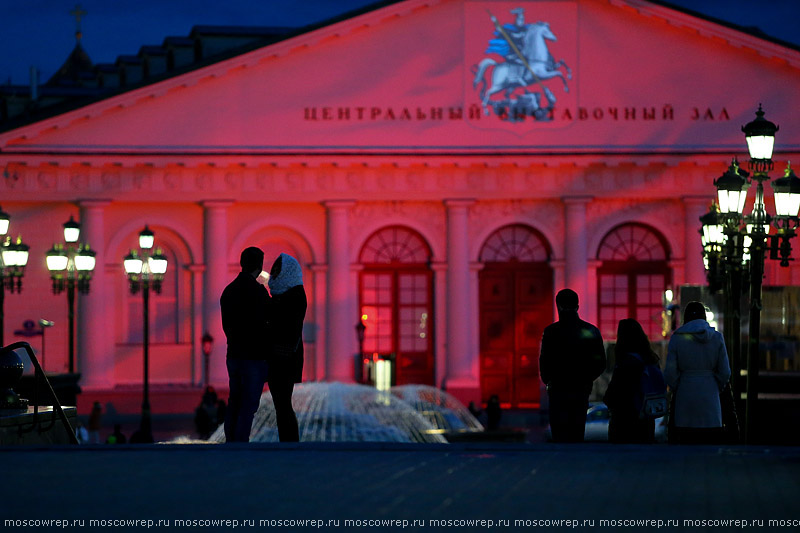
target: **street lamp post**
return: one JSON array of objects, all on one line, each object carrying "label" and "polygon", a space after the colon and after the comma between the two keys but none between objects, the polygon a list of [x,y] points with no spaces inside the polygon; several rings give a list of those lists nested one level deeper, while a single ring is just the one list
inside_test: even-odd
[{"label": "street lamp post", "polygon": [[356,323],[355,328],[359,349],[356,364],[356,381],[362,383],[366,381],[364,374],[364,347],[366,327],[362,318]]},{"label": "street lamp post", "polygon": [[[704,225],[704,243],[710,282],[713,277],[712,256],[714,252],[735,276],[729,276],[727,291],[732,320],[736,322],[738,314],[738,296],[741,291],[741,279],[749,280],[750,297],[745,410],[745,443],[752,443],[756,436],[755,426],[760,356],[760,315],[762,307],[762,285],[766,258],[780,260],[781,266],[788,266],[791,254],[791,240],[796,234],[800,201],[800,181],[788,165],[784,177],[772,183],[775,194],[776,214],[773,218],[766,212],[763,183],[770,180],[768,173],[773,167],[772,157],[775,133],[780,128],[765,118],[760,104],[755,119],[743,127],[750,156],[749,167],[753,173],[750,182],[755,181],[757,185],[753,209],[749,215],[742,215],[748,188],[748,173],[741,170],[735,160],[727,172],[715,182],[718,192],[720,219],[723,236],[716,243],[709,237],[713,224],[708,215],[700,218]],[[777,229],[777,234],[769,235],[771,222]],[[735,350],[733,359],[739,360]],[[739,365],[732,365],[735,371]]]},{"label": "street lamp post", "polygon": [[10,293],[21,292],[23,278],[29,255],[29,247],[23,243],[20,236],[13,242],[8,235],[10,223],[10,215],[0,210],[0,347],[4,345],[4,301],[6,288]]},{"label": "street lamp post", "polygon": [[76,289],[82,294],[88,294],[90,289],[90,282],[95,265],[95,252],[91,250],[88,244],[78,242],[80,235],[80,225],[71,217],[63,226],[64,239],[66,246],[62,244],[55,244],[46,254],[47,267],[50,272],[53,293],[58,294],[66,290],[68,303],[68,373],[75,373],[75,293]]},{"label": "street lamp post", "polygon": [[731,386],[738,398],[741,394],[740,378],[741,362],[741,318],[740,314],[742,287],[742,279],[746,277],[749,266],[749,256],[745,257],[744,250],[745,235],[741,228],[741,214],[746,198],[746,192],[749,187],[747,180],[748,173],[740,169],[735,157],[727,171],[713,182],[717,188],[720,204],[712,204],[711,210],[700,218],[702,226],[701,234],[709,285],[712,292],[723,290],[725,307],[724,320],[725,339],[732,373]]},{"label": "street lamp post", "polygon": [[151,288],[158,294],[161,290],[161,286],[167,267],[167,259],[160,249],[156,249],[155,253],[151,253],[154,242],[154,233],[146,226],[139,235],[139,251],[132,249],[130,253],[124,257],[124,268],[129,281],[130,294],[137,294],[141,289],[143,298],[143,391],[142,416],[139,430],[146,442],[153,442],[149,397],[149,297]]},{"label": "street lamp post", "polygon": [[213,347],[214,339],[207,330],[201,338],[202,350],[204,357],[204,387],[208,387],[210,381],[209,377],[210,357]]}]

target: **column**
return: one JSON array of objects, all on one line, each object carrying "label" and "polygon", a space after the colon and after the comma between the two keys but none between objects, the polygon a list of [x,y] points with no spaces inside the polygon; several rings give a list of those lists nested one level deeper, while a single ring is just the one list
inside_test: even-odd
[{"label": "column", "polygon": [[325,201],[327,220],[327,259],[328,263],[327,278],[327,312],[325,317],[327,342],[326,359],[326,381],[354,382],[356,340],[354,327],[359,317],[353,309],[352,303],[357,297],[357,289],[351,283],[349,228],[348,220],[350,208],[356,203],[351,200]]},{"label": "column", "polygon": [[96,253],[96,262],[89,294],[77,294],[76,368],[81,374],[80,384],[85,390],[111,388],[114,384],[115,349],[114,348],[113,327],[108,327],[109,317],[114,315],[113,306],[114,298],[108,296],[114,293],[115,283],[106,275],[106,263],[110,262],[119,268],[112,270],[122,272],[122,258],[110,257],[107,252],[104,225],[104,209],[110,204],[110,200],[84,200],[79,202],[81,231],[80,241],[90,246]]},{"label": "column", "polygon": [[700,233],[701,225],[699,218],[707,212],[711,202],[707,197],[683,197],[682,201],[684,205],[684,251],[685,263],[684,280],[685,284],[698,285],[705,284],[705,272],[703,263]]},{"label": "column", "polygon": [[588,289],[588,247],[586,213],[588,203],[593,199],[590,197],[567,197],[562,199],[565,205],[565,278],[566,288],[572,289],[578,294],[583,316],[587,316],[586,312],[596,306],[590,303]]},{"label": "column", "polygon": [[585,296],[582,296],[580,307],[581,311],[580,314],[583,319],[593,324],[597,325],[599,321],[599,310],[598,306],[599,302],[598,285],[598,271],[602,265],[602,261],[596,259],[592,259],[587,262],[587,287]]},{"label": "column", "polygon": [[686,277],[686,261],[683,259],[673,259],[668,262],[668,265],[672,273],[672,278],[669,287],[673,289],[676,299],[679,298],[679,287],[682,285],[687,284]]},{"label": "column", "polygon": [[[554,288],[553,296],[566,287],[565,276],[566,261],[562,259],[551,259],[549,263],[551,268],[553,269],[553,283],[554,281],[553,290]],[[557,310],[555,306],[555,302],[554,299],[552,303],[553,307],[553,321],[557,321],[558,317]]]},{"label": "column", "polygon": [[480,389],[480,304],[480,271],[486,266],[481,262],[474,261],[470,263],[470,277],[469,281],[470,289],[470,323],[475,325],[469,328],[470,353],[475,354],[471,371],[473,375],[477,376]]},{"label": "column", "polygon": [[327,288],[326,289],[327,275],[327,265],[323,264],[311,264],[310,268],[313,277],[314,289],[313,302],[309,302],[309,306],[313,305],[314,311],[315,338],[313,351],[315,360],[311,361],[306,357],[305,365],[313,364],[313,370],[309,369],[307,376],[309,380],[317,381],[321,381],[325,380],[327,375],[326,360],[325,356],[326,352],[326,327],[327,323],[326,316]]},{"label": "column", "polygon": [[211,385],[226,389],[228,384],[226,362],[227,341],[222,326],[219,300],[223,290],[230,281],[228,273],[229,250],[228,237],[228,209],[234,202],[227,200],[210,200],[201,203],[204,210],[204,258],[205,266],[203,290],[203,332],[208,332],[215,340],[210,356],[209,371]]},{"label": "column", "polygon": [[433,292],[434,290],[433,309],[434,324],[435,330],[434,343],[435,373],[434,384],[439,388],[445,388],[446,381],[448,374],[447,341],[447,325],[444,319],[447,315],[447,261],[431,261],[431,268],[433,275]]},{"label": "column", "polygon": [[[185,267],[191,274],[191,289],[192,293],[190,319],[190,327],[191,331],[190,335],[192,347],[192,360],[191,381],[193,385],[200,385],[204,383],[205,376],[204,355],[202,351],[202,344],[201,340],[204,333],[203,328],[203,275],[205,271],[205,264],[192,264]],[[215,339],[215,343],[220,342],[225,344],[226,339]]]},{"label": "column", "polygon": [[465,199],[445,200],[447,215],[447,310],[445,318],[446,322],[447,364],[446,389],[464,403],[471,401],[479,401],[480,387],[476,363],[478,355],[470,339],[469,329],[476,326],[472,321],[471,309],[472,305],[471,298],[473,294],[470,285],[469,239],[468,228],[468,210],[470,205],[474,204],[474,200]]}]

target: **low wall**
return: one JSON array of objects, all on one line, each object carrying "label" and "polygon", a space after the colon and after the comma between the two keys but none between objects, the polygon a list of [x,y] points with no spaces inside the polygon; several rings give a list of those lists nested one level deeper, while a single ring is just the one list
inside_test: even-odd
[{"label": "low wall", "polygon": [[[70,444],[70,435],[52,406],[40,406],[38,414],[34,417],[34,408],[30,407],[25,411],[0,410],[0,445],[39,445]],[[74,430],[77,418],[77,411],[75,407],[63,407],[65,414]]]}]

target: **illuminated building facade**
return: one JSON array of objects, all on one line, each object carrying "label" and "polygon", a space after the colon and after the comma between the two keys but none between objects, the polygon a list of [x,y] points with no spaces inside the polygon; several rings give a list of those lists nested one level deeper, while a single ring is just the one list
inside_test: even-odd
[{"label": "illuminated building facade", "polygon": [[[122,261],[147,223],[170,261],[162,293],[151,297],[151,381],[156,384],[193,386],[203,381],[202,336],[207,330],[216,340],[211,354],[210,383],[225,388],[224,336],[219,317],[219,295],[238,270],[239,252],[248,245],[261,246],[269,261],[283,250],[302,262],[308,300],[305,379],[352,382],[359,345],[354,327],[363,316],[365,354],[395,354],[398,383],[435,383],[467,401],[499,394],[504,403],[522,407],[539,404],[538,347],[543,328],[555,319],[554,294],[566,286],[580,294],[582,318],[597,323],[606,339],[613,339],[619,318],[636,317],[654,340],[661,337],[662,292],[668,287],[705,283],[698,220],[715,196],[712,180],[724,172],[734,155],[747,158],[740,126],[752,120],[759,102],[778,125],[776,168],[800,156],[799,50],[649,2],[637,0],[516,1],[410,0],[389,5],[170,75],[169,71],[71,110],[0,132],[0,203],[32,249],[23,296],[6,298],[6,327],[43,315],[63,325],[63,301],[51,295],[44,255],[71,214],[79,218],[97,261],[91,293],[78,299],[78,364],[85,394],[141,383],[141,296],[129,294]],[[768,265],[767,284],[800,285],[800,271]],[[57,371],[67,332],[49,331],[48,359]]]}]

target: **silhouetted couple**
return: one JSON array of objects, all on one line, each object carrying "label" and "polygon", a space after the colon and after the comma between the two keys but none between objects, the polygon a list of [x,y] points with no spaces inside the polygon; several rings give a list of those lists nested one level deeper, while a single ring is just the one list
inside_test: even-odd
[{"label": "silhouetted couple", "polygon": [[255,413],[258,408],[264,384],[268,382],[276,412],[280,442],[299,442],[298,424],[291,402],[294,384],[301,382],[303,362],[302,328],[307,306],[300,265],[292,256],[282,253],[272,265],[267,283],[269,291],[258,280],[263,271],[264,252],[256,247],[249,247],[242,251],[240,259],[241,272],[224,290],[220,299],[223,328],[227,338],[227,364],[230,392],[224,427],[227,442],[248,442]]}]

